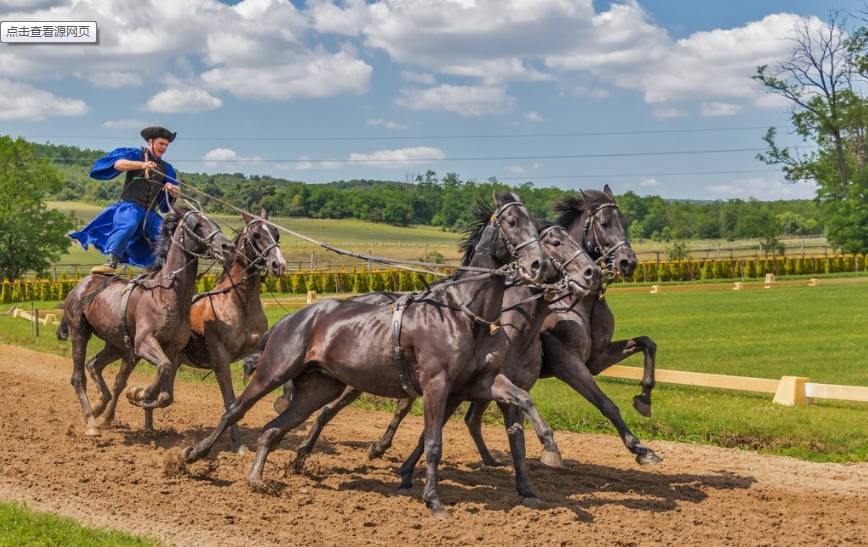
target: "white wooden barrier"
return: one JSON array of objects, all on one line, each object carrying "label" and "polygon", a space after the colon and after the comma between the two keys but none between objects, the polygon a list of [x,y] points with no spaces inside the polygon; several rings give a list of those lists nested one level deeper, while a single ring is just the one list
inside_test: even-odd
[{"label": "white wooden barrier", "polygon": [[[20,308],[14,310],[13,317],[17,318],[21,318],[32,322],[36,320],[34,316]],[[56,314],[52,313],[48,313],[39,321],[44,325],[50,325],[48,324],[58,325],[60,324],[56,317]]]},{"label": "white wooden barrier", "polygon": [[[655,381],[669,383],[774,394],[774,403],[790,406],[809,403],[814,399],[830,399],[863,402],[868,402],[868,387],[811,383],[808,378],[802,377],[785,376],[779,380],[666,370],[655,369]],[[643,378],[643,368],[614,365],[602,372],[599,376],[638,380]]]}]

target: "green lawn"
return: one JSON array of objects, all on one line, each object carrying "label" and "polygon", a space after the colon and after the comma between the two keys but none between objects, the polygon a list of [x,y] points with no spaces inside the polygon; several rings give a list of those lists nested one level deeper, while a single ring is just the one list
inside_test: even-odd
[{"label": "green lawn", "polygon": [[[868,316],[864,304],[868,299],[868,283],[860,282],[816,287],[792,286],[734,291],[728,286],[706,290],[620,293],[610,292],[607,298],[616,318],[615,340],[647,334],[658,344],[657,368],[776,379],[786,375],[805,376],[818,383],[868,386]],[[640,438],[675,440],[764,451],[818,461],[868,461],[868,404],[826,401],[795,408],[774,405],[771,395],[674,385],[661,383],[654,391],[653,418],[641,418],[631,407],[632,396],[640,391],[636,382],[598,377],[599,386],[618,404],[629,426]],[[559,381],[543,380],[531,392],[547,420],[556,429],[615,434],[613,427],[588,403]],[[12,343],[69,356],[69,345],[54,339],[54,328],[43,328],[40,338],[32,337],[29,322],[0,315],[0,342]],[[269,323],[299,308],[299,299],[282,301],[284,308],[278,307],[266,297]],[[393,409],[390,403],[369,397],[358,404]],[[188,369],[178,377],[200,380],[205,372]],[[641,366],[642,356],[637,354],[621,364]],[[54,303],[36,303],[44,311]],[[90,351],[96,352],[102,345],[94,341]]]}]

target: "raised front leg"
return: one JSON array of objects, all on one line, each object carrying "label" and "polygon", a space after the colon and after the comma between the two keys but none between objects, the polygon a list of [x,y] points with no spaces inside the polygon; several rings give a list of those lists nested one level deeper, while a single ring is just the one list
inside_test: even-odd
[{"label": "raised front leg", "polygon": [[[360,397],[363,392],[347,386],[339,398],[331,402],[322,408],[305,438],[296,450],[296,457],[292,464],[293,469],[297,473],[301,472],[303,468],[305,460],[310,454],[324,427],[344,408]],[[289,402],[284,410],[289,407]]]},{"label": "raised front leg", "polygon": [[482,435],[481,428],[484,415],[491,401],[474,401],[470,405],[468,410],[464,418],[465,423],[469,433],[474,442],[481,457],[484,465],[491,467],[500,467],[504,465],[495,459],[489,451]]},{"label": "raised front leg", "polygon": [[636,461],[641,465],[655,464],[663,460],[651,450],[643,445],[640,441],[629,429],[625,423],[616,404],[602,392],[588,368],[578,358],[568,358],[566,352],[552,352],[546,364],[556,377],[571,387],[597,408],[615,427],[624,444],[630,452],[636,455]]},{"label": "raised front leg", "polygon": [[646,417],[651,417],[651,392],[655,385],[655,376],[656,344],[648,336],[641,336],[634,339],[611,342],[603,351],[593,354],[587,363],[587,367],[593,375],[597,375],[611,366],[640,351],[644,353],[644,368],[641,394],[634,397],[633,405],[637,412]]},{"label": "raised front leg", "polygon": [[416,399],[410,398],[408,399],[399,399],[392,420],[380,440],[371,444],[368,451],[368,459],[380,458],[391,445],[398,427],[411,410]]},{"label": "raised front leg", "polygon": [[[165,383],[168,378],[174,375],[175,364],[167,357],[158,341],[152,336],[148,336],[136,347],[137,355],[156,366],[159,374],[150,385],[144,388],[132,385],[127,392],[127,397],[130,403],[143,408],[162,408],[172,403],[172,393],[165,390]],[[159,392],[159,396],[155,397]]]}]

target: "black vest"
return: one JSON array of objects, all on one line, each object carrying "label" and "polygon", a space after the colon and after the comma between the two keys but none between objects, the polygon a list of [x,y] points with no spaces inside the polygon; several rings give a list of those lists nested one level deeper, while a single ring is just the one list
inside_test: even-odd
[{"label": "black vest", "polygon": [[[156,210],[158,205],[157,201],[157,197],[162,188],[165,183],[165,176],[150,170],[148,179],[144,178],[144,170],[126,171],[126,178],[120,201],[134,203],[146,209]],[[157,170],[164,174],[167,170],[167,163],[161,159],[156,161],[157,165]],[[142,161],[145,161],[146,153],[148,149],[143,147],[142,150]]]}]

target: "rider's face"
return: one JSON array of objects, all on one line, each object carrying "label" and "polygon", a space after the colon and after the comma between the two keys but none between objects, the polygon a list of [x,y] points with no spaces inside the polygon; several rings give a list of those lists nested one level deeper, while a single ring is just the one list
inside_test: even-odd
[{"label": "rider's face", "polygon": [[164,138],[158,138],[154,139],[150,139],[149,142],[150,149],[155,158],[159,159],[166,151],[169,144],[168,140]]}]

